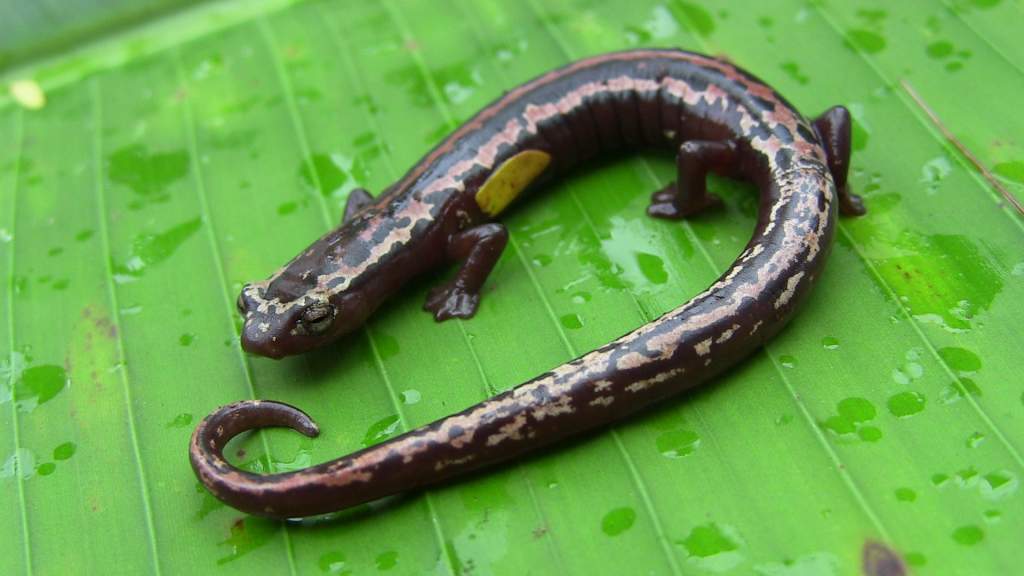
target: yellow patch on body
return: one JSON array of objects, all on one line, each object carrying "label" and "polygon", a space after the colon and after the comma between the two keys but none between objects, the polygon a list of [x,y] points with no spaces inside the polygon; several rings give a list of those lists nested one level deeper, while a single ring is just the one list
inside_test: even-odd
[{"label": "yellow patch on body", "polygon": [[476,193],[475,198],[478,205],[485,214],[493,217],[499,214],[521,193],[523,189],[540,175],[550,163],[551,157],[548,153],[537,150],[525,150],[503,162],[485,182]]}]

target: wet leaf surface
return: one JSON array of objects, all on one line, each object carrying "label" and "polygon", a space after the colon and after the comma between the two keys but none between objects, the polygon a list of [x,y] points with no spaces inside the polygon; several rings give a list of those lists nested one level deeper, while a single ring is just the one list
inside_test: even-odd
[{"label": "wet leaf surface", "polygon": [[[597,0],[310,2],[267,0],[194,6],[117,35],[125,20],[95,16],[94,43],[72,49],[76,35],[54,23],[56,40],[4,34],[0,55],[53,54],[40,65],[2,72],[13,89],[0,98],[0,455],[0,573],[575,574],[1005,574],[1017,568],[1024,517],[1024,380],[1019,369],[1024,278],[1024,223],[995,185],[1024,200],[1024,118],[1015,107],[1024,82],[1021,4],[1010,0],[698,2]],[[647,154],[615,161],[562,182],[506,212],[512,238],[474,319],[436,324],[420,305],[440,273],[406,288],[361,331],[325,350],[278,362],[242,354],[234,301],[241,283],[265,277],[337,221],[353,187],[382,191],[443,136],[503,91],[573,58],[635,46],[677,46],[726,57],[767,80],[809,115],[842,102],[856,117],[853,186],[866,197],[867,217],[843,220],[827,271],[795,323],[747,362],[703,389],[580,440],[457,483],[372,504],[325,522],[282,524],[244,516],[221,504],[200,488],[185,458],[188,438],[199,418],[221,404],[250,397],[284,400],[309,410],[324,431],[316,441],[274,429],[231,444],[229,458],[253,471],[285,471],[336,457],[474,404],[645,323],[705,288],[744,247],[754,224],[756,201],[748,185],[713,179],[726,209],[680,224],[645,218],[647,196],[673,178],[670,158]],[[947,131],[993,172],[989,181],[946,138]]]}]

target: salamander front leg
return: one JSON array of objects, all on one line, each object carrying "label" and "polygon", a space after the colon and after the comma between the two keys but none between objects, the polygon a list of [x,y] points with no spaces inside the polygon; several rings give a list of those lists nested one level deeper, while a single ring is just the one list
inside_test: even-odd
[{"label": "salamander front leg", "polygon": [[721,200],[716,196],[707,192],[706,177],[709,172],[729,174],[732,170],[736,154],[735,142],[729,141],[713,141],[696,140],[683,142],[677,156],[677,181],[654,193],[647,211],[650,216],[675,220],[685,218],[707,209],[721,204]]},{"label": "salamander front leg", "polygon": [[373,202],[373,197],[365,188],[354,188],[348,195],[343,213],[342,224],[346,223],[352,219],[363,207]]},{"label": "salamander front leg", "polygon": [[433,312],[436,321],[442,321],[453,317],[468,318],[474,316],[479,303],[479,291],[498,260],[508,240],[508,231],[503,225],[496,223],[488,223],[458,233],[452,236],[447,246],[446,256],[451,260],[464,261],[454,279],[431,290],[424,305],[424,309]]},{"label": "salamander front leg", "polygon": [[822,140],[826,153],[829,168],[839,193],[839,207],[841,214],[849,216],[857,216],[865,214],[866,210],[861,197],[851,192],[848,181],[848,174],[851,151],[851,119],[849,111],[844,106],[834,106],[813,121],[813,125]]}]

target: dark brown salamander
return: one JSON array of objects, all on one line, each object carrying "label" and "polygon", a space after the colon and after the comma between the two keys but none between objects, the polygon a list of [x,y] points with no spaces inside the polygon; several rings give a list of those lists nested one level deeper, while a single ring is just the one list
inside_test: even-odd
[{"label": "dark brown salamander", "polygon": [[643,147],[667,148],[677,152],[678,182],[653,194],[650,215],[673,219],[689,216],[718,202],[704,186],[709,172],[752,181],[760,190],[759,216],[752,240],[718,281],[680,307],[606,345],[482,403],[359,452],[298,471],[267,476],[243,471],[224,460],[223,449],[230,439],[244,431],[267,426],[286,426],[313,437],[319,429],[302,411],[278,402],[244,401],[220,408],[201,422],[192,437],[190,456],[195,473],[216,497],[250,514],[283,518],[331,512],[431,484],[477,468],[505,460],[622,417],[704,381],[744,358],[782,328],[804,299],[821,272],[833,239],[837,206],[845,213],[864,213],[859,199],[847,190],[851,122],[846,108],[836,107],[810,123],[770,87],[725,61],[679,50],[638,50],[591,57],[548,73],[505,94],[452,134],[375,201],[364,189],[352,192],[342,225],[321,238],[266,281],[245,286],[237,303],[246,320],[241,341],[247,351],[275,358],[306,351],[358,328],[386,298],[415,276],[450,261],[464,262],[452,281],[432,290],[424,306],[439,320],[474,315],[482,285],[506,244],[508,232],[493,220],[526,185],[564,173],[600,154]]}]

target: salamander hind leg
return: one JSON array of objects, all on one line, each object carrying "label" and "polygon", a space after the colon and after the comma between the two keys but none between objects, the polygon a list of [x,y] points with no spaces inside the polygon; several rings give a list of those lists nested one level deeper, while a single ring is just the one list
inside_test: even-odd
[{"label": "salamander hind leg", "polygon": [[851,118],[848,109],[842,106],[835,106],[825,112],[814,120],[813,124],[823,143],[826,152],[829,168],[839,193],[839,207],[841,214],[849,216],[857,216],[865,214],[866,210],[861,197],[851,192],[848,180],[851,150]]},{"label": "salamander hind leg", "polygon": [[650,216],[673,220],[685,218],[721,204],[721,200],[716,196],[707,192],[706,176],[711,172],[726,174],[731,173],[736,156],[736,147],[733,141],[716,141],[695,140],[685,142],[680,146],[677,157],[677,181],[654,193],[647,211]]},{"label": "salamander hind leg", "polygon": [[481,287],[497,262],[508,240],[508,231],[503,225],[496,223],[487,223],[455,234],[449,241],[446,254],[449,259],[463,262],[454,279],[431,290],[424,305],[424,309],[433,312],[436,320],[441,321],[454,317],[468,318],[474,315],[478,307]]}]

